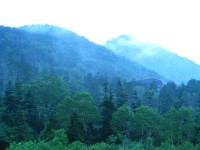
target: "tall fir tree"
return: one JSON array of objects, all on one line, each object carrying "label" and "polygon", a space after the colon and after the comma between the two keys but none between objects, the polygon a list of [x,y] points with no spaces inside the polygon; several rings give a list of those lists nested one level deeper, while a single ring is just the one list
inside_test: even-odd
[{"label": "tall fir tree", "polygon": [[83,122],[82,122],[80,117],[77,113],[73,113],[71,116],[71,120],[69,128],[68,133],[69,142],[78,141],[83,142],[84,140],[84,129]]},{"label": "tall fir tree", "polygon": [[104,142],[105,141],[108,139],[109,135],[110,135],[114,132],[113,131],[111,127],[111,123],[112,117],[113,112],[117,109],[116,108],[113,102],[113,96],[111,91],[111,89],[109,93],[108,83],[107,80],[104,84],[103,88],[104,94],[102,105],[102,119],[101,126],[102,124],[101,133],[101,138]]},{"label": "tall fir tree", "polygon": [[116,101],[115,99],[117,107],[119,107],[125,104],[127,104],[128,100],[128,96],[124,87],[120,79],[119,80],[117,83],[115,97],[116,97]]},{"label": "tall fir tree", "polygon": [[31,139],[32,135],[32,130],[29,126],[27,122],[27,115],[25,105],[23,100],[22,83],[19,81],[21,80],[16,79],[14,86],[13,88],[11,82],[9,82],[8,87],[5,94],[4,98],[4,102],[5,108],[3,115],[3,120],[5,123],[8,129],[7,131],[8,139],[11,141],[15,141],[19,142],[23,140],[26,140]]},{"label": "tall fir tree", "polygon": [[138,91],[134,90],[131,98],[132,99],[131,104],[131,109],[135,112],[137,108],[141,106],[141,102],[139,96],[138,98],[137,92]]}]

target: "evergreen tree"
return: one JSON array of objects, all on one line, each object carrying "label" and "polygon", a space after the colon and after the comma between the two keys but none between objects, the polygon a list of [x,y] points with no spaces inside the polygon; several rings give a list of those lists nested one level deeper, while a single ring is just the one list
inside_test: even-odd
[{"label": "evergreen tree", "polygon": [[116,103],[117,107],[119,107],[125,104],[127,104],[128,100],[128,96],[122,83],[120,79],[117,84],[115,98],[116,96]]},{"label": "evergreen tree", "polygon": [[80,142],[84,141],[84,128],[83,123],[80,118],[80,117],[77,113],[73,113],[71,116],[71,120],[68,132],[68,135],[67,133],[69,140],[69,142],[78,141],[82,141]]},{"label": "evergreen tree", "polygon": [[9,81],[7,87],[5,91],[5,94],[3,99],[4,103],[4,107],[5,106],[7,111],[12,112],[10,111],[14,111],[15,107],[15,104],[12,96],[13,92],[13,89],[11,81]]},{"label": "evergreen tree", "polygon": [[41,133],[41,138],[47,141],[49,141],[53,139],[53,130],[59,129],[58,121],[56,120],[55,116],[51,115],[53,116],[49,116],[51,117],[45,122],[45,125],[43,131]]},{"label": "evergreen tree", "polygon": [[170,82],[168,83],[161,88],[159,95],[159,112],[160,110],[161,114],[163,114],[167,113],[170,109],[170,108],[174,106],[176,95],[176,91],[177,87],[175,83],[174,82]]},{"label": "evergreen tree", "polygon": [[11,131],[10,129],[9,134],[10,138],[12,141],[21,142],[19,141],[24,141],[32,139],[33,135],[33,131],[32,128],[30,128],[27,122],[26,116],[24,112],[25,111],[19,110],[13,114],[12,117],[12,126],[10,126]]},{"label": "evergreen tree", "polygon": [[25,107],[25,104],[23,100],[22,84],[18,78],[17,78],[15,82],[15,83],[14,87],[11,86],[11,82],[9,82],[8,87],[5,94],[4,98],[4,102],[5,108],[3,115],[3,120],[8,128],[7,133],[9,140],[13,141],[20,141],[30,139],[32,136],[32,130],[29,126],[27,122],[27,115]]},{"label": "evergreen tree", "polygon": [[101,133],[101,138],[104,142],[105,141],[108,139],[109,135],[111,135],[113,132],[111,126],[112,115],[115,110],[116,109],[114,104],[113,102],[113,98],[111,90],[110,89],[110,93],[109,94],[108,87],[108,83],[107,80],[104,84],[104,88],[103,86],[104,91],[104,95],[102,105],[102,119],[101,126],[102,124]]},{"label": "evergreen tree", "polygon": [[43,127],[42,122],[39,118],[38,115],[37,104],[33,94],[31,91],[31,89],[28,89],[27,93],[25,95],[24,101],[26,110],[27,112],[27,121],[31,128],[32,127],[36,133],[39,133],[42,129]]},{"label": "evergreen tree", "polygon": [[145,105],[148,106],[153,107],[153,105],[154,101],[153,103],[154,90],[148,90],[148,88],[145,92],[144,96],[145,100]]},{"label": "evergreen tree", "polygon": [[177,89],[177,94],[175,104],[175,108],[179,109],[180,108],[184,106],[188,106],[187,100],[185,99],[186,97],[185,89],[185,85],[182,83]]},{"label": "evergreen tree", "polygon": [[24,109],[23,110],[25,109],[24,96],[23,98],[22,87],[22,83],[19,78],[16,78],[15,83],[13,90],[12,96],[13,98],[13,100],[15,104],[15,109],[16,111],[20,109]]},{"label": "evergreen tree", "polygon": [[131,109],[135,112],[137,108],[141,106],[141,102],[139,96],[138,98],[137,92],[138,91],[134,90],[131,98],[132,102],[131,100]]}]

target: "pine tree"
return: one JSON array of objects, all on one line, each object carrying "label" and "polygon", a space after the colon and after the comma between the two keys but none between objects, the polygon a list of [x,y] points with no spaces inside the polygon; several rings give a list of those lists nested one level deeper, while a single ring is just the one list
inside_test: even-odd
[{"label": "pine tree", "polygon": [[68,133],[69,142],[78,141],[79,141],[83,142],[84,140],[84,130],[83,121],[82,123],[81,119],[77,113],[73,113],[71,116],[71,120],[69,128]]},{"label": "pine tree", "polygon": [[137,91],[135,90],[133,91],[132,100],[133,98],[131,105],[132,110],[135,112],[138,107],[141,106],[141,102],[139,96],[138,98]]},{"label": "pine tree", "polygon": [[128,96],[126,92],[124,87],[123,86],[121,81],[119,80],[117,84],[115,98],[116,96],[116,103],[117,107],[119,107],[125,104],[127,104],[128,100]]},{"label": "pine tree", "polygon": [[110,89],[110,93],[109,94],[108,88],[108,84],[106,81],[104,84],[104,96],[102,104],[102,119],[101,126],[102,124],[101,133],[101,138],[104,142],[105,141],[108,139],[109,135],[111,135],[113,132],[111,126],[112,115],[116,108],[115,107],[115,106],[113,102],[113,98],[111,90]]},{"label": "pine tree", "polygon": [[58,122],[55,116],[53,115],[48,119],[49,120],[45,122],[45,125],[43,130],[41,134],[41,138],[47,141],[49,141],[53,139],[53,130],[59,129],[59,126],[57,122]]},{"label": "pine tree", "polygon": [[18,111],[20,109],[25,109],[25,105],[22,91],[22,82],[18,79],[20,78],[16,78],[16,80],[14,86],[12,95],[14,103],[15,103],[15,111]]},{"label": "pine tree", "polygon": [[25,107],[25,104],[23,100],[22,86],[21,82],[17,79],[16,79],[14,87],[13,88],[11,82],[9,82],[4,98],[4,102],[5,108],[3,115],[3,120],[8,128],[9,129],[7,132],[7,133],[9,140],[18,142],[24,140],[30,139],[32,136],[32,130],[29,126],[27,122],[27,115]]},{"label": "pine tree", "polygon": [[5,106],[7,111],[13,111],[15,107],[15,103],[14,103],[12,95],[13,91],[12,83],[13,82],[9,81],[7,87],[5,91],[5,94],[3,99],[4,103]]},{"label": "pine tree", "polygon": [[37,107],[36,101],[33,94],[29,88],[26,95],[25,94],[25,98],[24,102],[25,108],[27,112],[27,121],[31,128],[32,127],[36,133],[38,133],[42,130],[43,126],[41,120],[39,119]]},{"label": "pine tree", "polygon": [[30,128],[27,122],[27,119],[25,114],[24,111],[20,110],[19,110],[15,112],[16,113],[12,115],[12,124],[10,132],[10,139],[14,141],[18,142],[26,140],[28,140],[32,139],[33,132],[32,128]]}]

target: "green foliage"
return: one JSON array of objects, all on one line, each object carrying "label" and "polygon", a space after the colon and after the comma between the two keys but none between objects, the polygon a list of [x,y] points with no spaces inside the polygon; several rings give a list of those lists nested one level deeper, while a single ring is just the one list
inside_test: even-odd
[{"label": "green foliage", "polygon": [[115,145],[111,144],[108,144],[103,142],[101,143],[96,143],[95,145],[89,146],[88,150],[120,150],[121,149],[120,146]]},{"label": "green foliage", "polygon": [[121,140],[123,144],[124,147],[126,145],[128,140],[129,140],[131,132],[132,132],[133,122],[133,111],[132,113],[130,109],[127,105],[123,105],[125,106],[120,107],[113,115],[111,123],[112,128],[115,133],[118,134],[118,135]]},{"label": "green foliage", "polygon": [[84,124],[87,124],[89,122],[97,122],[98,120],[98,114],[95,106],[94,105],[93,100],[90,94],[88,93],[79,93],[74,96],[74,102],[75,104],[74,111],[79,114]]},{"label": "green foliage", "polygon": [[53,146],[55,150],[58,150],[65,149],[68,143],[68,138],[66,134],[66,131],[62,129],[58,129],[60,130],[55,130],[51,131],[53,132],[53,138],[51,142],[50,140],[50,144],[52,148]]},{"label": "green foliage", "polygon": [[43,131],[41,133],[41,139],[45,140],[46,141],[52,140],[54,136],[54,130],[59,128],[58,122],[55,117],[56,116],[50,116],[50,117],[45,123]]},{"label": "green foliage", "polygon": [[156,111],[149,107],[145,106],[142,106],[138,108],[135,113],[133,118],[134,122],[134,126],[133,124],[134,130],[134,134],[136,138],[141,138],[141,140],[142,140],[148,137],[152,137],[156,135],[158,131],[161,118],[157,111]]},{"label": "green foliage", "polygon": [[75,103],[73,99],[69,97],[65,97],[64,100],[59,103],[57,107],[57,113],[56,115],[59,122],[60,125],[61,123],[61,127],[62,126],[67,130],[68,130],[70,123],[71,115],[74,111]]},{"label": "green foliage", "polygon": [[[31,142],[19,143],[12,143],[7,150],[39,150],[39,145],[35,144],[34,142],[30,141]],[[45,150],[44,148],[43,150]]]},{"label": "green foliage", "polygon": [[75,141],[77,142],[74,142],[68,145],[68,148],[71,150],[88,150],[88,147],[79,141]]},{"label": "green foliage", "polygon": [[197,147],[193,146],[193,144],[187,141],[188,142],[185,142],[178,146],[179,149],[182,150],[198,150]]},{"label": "green foliage", "polygon": [[114,102],[113,103],[112,93],[110,93],[108,89],[108,85],[106,82],[104,85],[104,94],[103,101],[101,106],[102,110],[102,120],[101,125],[102,123],[101,132],[101,139],[104,141],[106,141],[111,134],[113,134],[113,132],[111,126],[112,115],[113,113],[116,109]]},{"label": "green foliage", "polygon": [[84,127],[83,122],[82,122],[80,117],[79,114],[75,113],[74,112],[71,116],[71,120],[68,133],[69,141],[69,142],[80,141],[82,142],[84,139]]},{"label": "green foliage", "polygon": [[47,142],[42,141],[36,142],[30,141],[26,142],[14,143],[16,142],[11,143],[11,144],[7,150],[56,150],[67,149],[67,144],[68,142],[67,137],[65,133],[65,130],[61,129],[57,130],[54,130],[53,133],[53,139],[51,141]]},{"label": "green foliage", "polygon": [[121,80],[119,79],[118,83],[117,81],[116,91],[115,95],[116,99],[115,101],[117,106],[119,107],[123,105],[127,104],[128,100],[128,96],[126,92],[123,84]]},{"label": "green foliage", "polygon": [[[98,46],[70,32],[61,30],[50,26],[43,30],[43,25],[40,32],[37,27],[30,31],[30,27],[26,27],[22,29],[0,27],[1,36],[0,41],[2,45],[0,55],[0,144],[3,149],[11,142],[10,149],[61,150],[79,150],[96,150],[100,149],[111,150],[117,149],[130,150],[180,150],[184,149],[193,150],[199,149],[200,111],[198,107],[200,103],[200,81],[193,79],[186,84],[178,85],[172,82],[166,84],[158,90],[154,84],[146,85],[137,80],[127,81],[123,79],[133,78],[133,72],[135,78],[149,77],[149,75],[158,77],[155,73],[149,72],[143,68],[120,57],[114,55],[106,49]],[[114,102],[115,102],[118,108],[116,108]],[[79,40],[81,38],[81,45]]]},{"label": "green foliage", "polygon": [[171,140],[171,143],[172,145],[177,144],[180,142],[180,136],[178,135],[181,135],[180,118],[180,114],[178,110],[174,108],[171,108],[168,113],[167,113],[163,123],[164,123],[163,128],[164,128],[163,130],[164,134],[163,134],[166,139],[167,139],[167,138]]},{"label": "green foliage", "polygon": [[171,144],[167,142],[166,142],[162,143],[163,144],[159,147],[155,149],[157,150],[178,150],[178,148]]}]

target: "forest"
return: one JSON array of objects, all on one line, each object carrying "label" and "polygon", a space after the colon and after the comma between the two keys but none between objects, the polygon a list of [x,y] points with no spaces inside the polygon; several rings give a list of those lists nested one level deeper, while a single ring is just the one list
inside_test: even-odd
[{"label": "forest", "polygon": [[50,26],[40,26],[16,28],[2,27],[1,25],[0,30],[0,137],[0,149],[5,150],[200,150],[200,80],[192,79],[186,83],[178,84],[163,77],[158,74],[122,57],[121,58],[102,46],[97,45],[74,33]]},{"label": "forest", "polygon": [[8,82],[5,92],[1,97],[0,106],[0,117],[1,121],[0,128],[0,139],[1,149],[9,146],[8,150],[41,149],[50,149],[54,150],[58,149],[83,150],[89,149],[113,150],[111,149],[161,150],[172,150],[176,149],[185,150],[195,150],[200,148],[199,141],[199,134],[200,128],[199,124],[200,112],[200,81],[193,79],[186,84],[177,85],[173,82],[166,83],[160,88],[153,82],[148,85],[143,84],[135,80],[128,82],[119,78],[108,79],[100,74],[88,74],[82,77],[66,72],[63,76],[59,76],[50,71],[30,83],[22,83],[20,79],[16,78],[14,82]]}]

